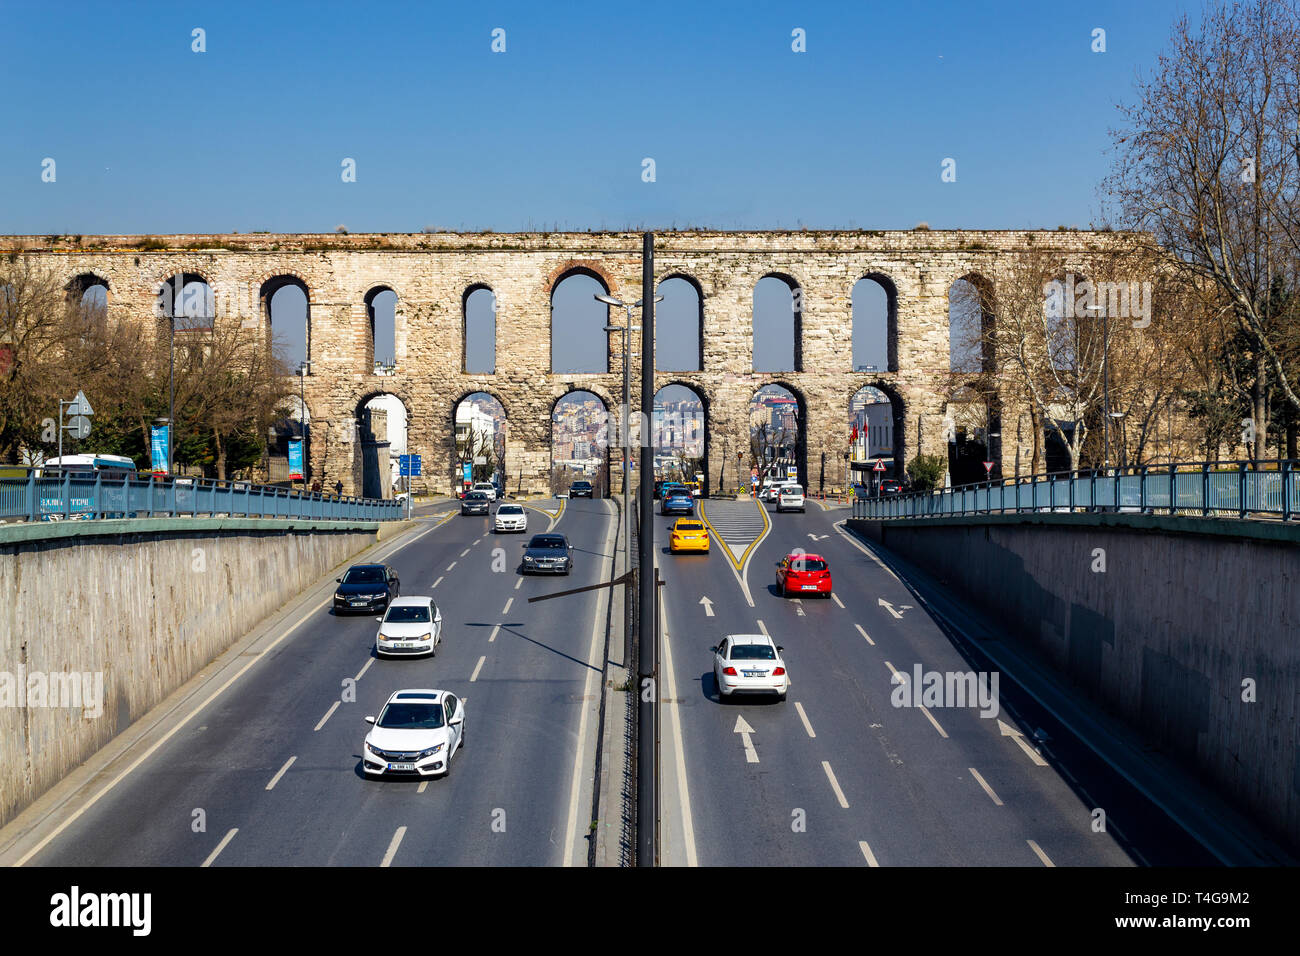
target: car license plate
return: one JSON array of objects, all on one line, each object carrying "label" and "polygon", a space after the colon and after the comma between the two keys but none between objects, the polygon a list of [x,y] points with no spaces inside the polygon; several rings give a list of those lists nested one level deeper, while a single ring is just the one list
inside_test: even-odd
[{"label": "car license plate", "polygon": [[749,670],[741,672],[747,677],[760,677],[765,676],[767,672],[762,670]]},{"label": "car license plate", "polygon": [[818,586],[814,585],[802,585],[801,588],[803,590],[816,590]]},{"label": "car license plate", "polygon": [[370,602],[363,600],[353,600],[349,603],[353,606],[364,606]]},{"label": "car license plate", "polygon": [[391,771],[411,771],[415,770],[415,763],[389,763],[387,769]]}]

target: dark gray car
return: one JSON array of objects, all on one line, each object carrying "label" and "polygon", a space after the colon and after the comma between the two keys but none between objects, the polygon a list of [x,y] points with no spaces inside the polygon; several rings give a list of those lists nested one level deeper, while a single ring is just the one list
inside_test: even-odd
[{"label": "dark gray car", "polygon": [[491,498],[483,492],[469,492],[461,501],[461,515],[488,515],[490,511]]},{"label": "dark gray car", "polygon": [[522,568],[523,573],[544,573],[569,574],[573,566],[572,549],[565,535],[553,533],[535,534],[525,547]]}]

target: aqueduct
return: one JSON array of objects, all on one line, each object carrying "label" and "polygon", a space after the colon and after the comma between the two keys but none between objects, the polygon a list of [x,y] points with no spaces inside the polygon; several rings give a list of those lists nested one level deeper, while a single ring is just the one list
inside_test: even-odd
[{"label": "aqueduct", "polygon": [[[155,318],[160,286],[178,276],[206,281],[216,293],[216,322],[236,322],[254,334],[269,321],[270,295],[291,284],[306,293],[309,372],[301,385],[313,424],[309,467],[352,492],[361,488],[357,412],[369,396],[391,393],[406,405],[408,451],[423,455],[425,481],[435,492],[450,490],[456,453],[450,424],[458,400],[483,391],[495,397],[509,416],[506,467],[511,491],[546,491],[550,472],[551,407],[570,390],[589,390],[615,410],[622,390],[621,335],[611,332],[604,343],[607,372],[552,372],[550,331],[552,290],[573,273],[592,277],[612,295],[630,301],[643,296],[640,233],[415,234],[301,235],[255,234],[148,237],[7,237],[0,245],[48,260],[67,278],[70,291],[105,286],[109,313],[130,315],[157,334],[166,334],[166,323]],[[749,401],[763,384],[781,384],[796,396],[804,414],[801,479],[810,489],[841,484],[849,438],[845,414],[849,398],[863,386],[876,386],[894,403],[898,467],[920,451],[943,455],[949,361],[949,292],[956,280],[976,281],[996,295],[999,275],[1027,250],[1059,254],[1063,268],[1079,268],[1113,241],[1115,234],[1071,231],[914,231],[670,232],[656,235],[655,284],[676,277],[690,282],[700,296],[700,368],[656,373],[656,390],[670,383],[689,385],[704,400],[709,484],[735,488],[749,449]],[[756,283],[771,275],[786,281],[794,296],[794,370],[763,372],[753,370],[753,295]],[[855,372],[852,362],[852,289],[864,277],[882,286],[888,301],[888,367]],[[477,289],[491,290],[495,304],[495,361],[491,371],[465,371],[466,302]],[[372,342],[374,295],[395,292],[395,367],[376,372]],[[1003,473],[1011,475],[1018,452],[1015,441],[1002,439],[999,460]],[[621,325],[625,316],[614,308],[609,321]],[[639,359],[633,359],[633,382],[640,380]]]}]

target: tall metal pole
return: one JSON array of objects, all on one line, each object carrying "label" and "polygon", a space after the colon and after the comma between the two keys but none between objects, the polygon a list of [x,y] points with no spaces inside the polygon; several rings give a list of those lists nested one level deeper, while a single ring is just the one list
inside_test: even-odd
[{"label": "tall metal pole", "polygon": [[169,341],[169,403],[167,459],[167,473],[169,479],[173,473],[173,448],[175,424],[174,409],[174,342],[175,324],[174,305],[169,310],[169,326],[170,330]]},{"label": "tall metal pole", "polygon": [[1103,430],[1104,442],[1104,471],[1109,474],[1109,422],[1110,416],[1108,386],[1108,309],[1102,311],[1103,323],[1103,392],[1104,414]]},{"label": "tall metal pole", "polygon": [[[657,593],[655,566],[653,515],[653,481],[648,479],[653,473],[652,434],[642,434],[640,442],[641,479],[638,498],[640,519],[638,584],[639,588],[638,652],[637,793],[637,837],[636,860],[638,866],[656,866],[658,845],[657,830],[657,766],[658,636],[656,626]],[[654,294],[653,233],[646,232],[643,237],[641,412],[654,408]]]},{"label": "tall metal pole", "polygon": [[[624,526],[624,569],[631,571],[631,521],[629,508],[630,462],[629,412],[630,394],[630,337],[632,325],[632,304],[625,304],[627,322],[623,332],[623,373],[622,458],[623,463],[622,480],[622,510]],[[632,661],[633,631],[631,627],[631,601],[625,614],[625,629],[624,665],[630,669]],[[630,589],[624,593],[631,598]]]}]

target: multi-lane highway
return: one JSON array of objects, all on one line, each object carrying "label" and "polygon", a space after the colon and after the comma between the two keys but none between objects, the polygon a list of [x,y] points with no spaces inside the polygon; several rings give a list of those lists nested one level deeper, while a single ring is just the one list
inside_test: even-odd
[{"label": "multi-lane highway", "polygon": [[[17,841],[0,849],[0,862],[72,866],[449,865],[586,865],[607,596],[603,589],[530,605],[528,597],[608,579],[617,521],[611,501],[575,501],[530,505],[528,534],[553,528],[568,535],[575,549],[575,571],[568,577],[521,576],[518,572],[525,535],[493,535],[489,518],[460,516],[454,502],[433,509],[417,529],[371,551],[363,560],[381,560],[399,571],[403,595],[432,594],[443,612],[443,637],[434,659],[378,660],[374,654],[375,616],[336,617],[330,609],[333,581],[324,583],[174,708],[154,732],[53,807]],[[425,781],[364,779],[360,767],[365,715],[374,715],[394,689],[431,687],[450,690],[465,700],[465,743],[445,778]]]},{"label": "multi-lane highway", "polygon": [[[1106,866],[1214,862],[1203,849],[1017,688],[1014,674],[999,673],[998,714],[983,718],[978,706],[894,706],[921,664],[922,673],[988,672],[992,669],[976,650],[953,643],[902,583],[839,525],[849,512],[809,501],[807,513],[778,514],[751,501],[706,501],[701,508],[715,534],[711,555],[669,555],[666,532],[673,519],[654,515],[665,622],[662,808],[664,861],[670,864],[731,865]],[[725,633],[768,633],[782,646],[792,682],[786,703],[757,699],[720,704],[714,684],[712,648]],[[828,558],[836,587],[831,597],[782,598],[775,589],[775,564],[796,547]]]}]

